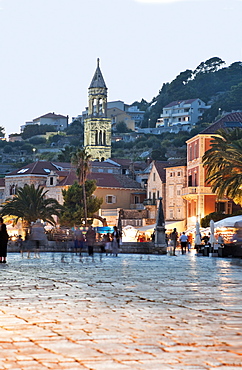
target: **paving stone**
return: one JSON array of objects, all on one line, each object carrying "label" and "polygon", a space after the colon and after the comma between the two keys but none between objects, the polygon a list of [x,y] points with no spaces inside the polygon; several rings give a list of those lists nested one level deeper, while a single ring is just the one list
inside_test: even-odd
[{"label": "paving stone", "polygon": [[95,256],[94,262],[84,255],[82,264],[77,256],[66,253],[43,253],[40,259],[21,259],[20,254],[8,253],[8,266],[0,266],[0,369],[20,370],[65,369],[113,370],[117,369],[196,370],[230,370],[242,368],[242,299],[241,295],[242,283],[241,265],[230,263],[230,259],[197,258],[191,253],[184,256],[153,256],[121,255],[117,258]]}]

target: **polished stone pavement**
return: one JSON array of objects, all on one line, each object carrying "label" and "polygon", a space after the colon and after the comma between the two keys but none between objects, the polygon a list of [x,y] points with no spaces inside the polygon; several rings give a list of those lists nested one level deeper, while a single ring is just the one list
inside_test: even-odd
[{"label": "polished stone pavement", "polygon": [[46,253],[41,255],[39,259],[27,258],[13,252],[8,255],[8,265],[0,264],[0,369],[23,370],[57,369],[126,370],[130,369],[183,370],[201,370],[205,369],[234,370],[242,367],[242,260],[202,257],[195,256],[193,252],[183,256],[178,252],[178,256],[140,255],[123,254],[118,257],[95,255],[94,259],[83,255],[81,262],[78,256],[68,253]]}]

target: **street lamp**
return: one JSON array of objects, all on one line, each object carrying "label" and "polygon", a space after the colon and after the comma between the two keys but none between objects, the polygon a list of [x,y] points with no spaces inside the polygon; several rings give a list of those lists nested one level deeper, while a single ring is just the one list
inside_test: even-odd
[{"label": "street lamp", "polygon": [[36,150],[36,148],[31,149],[33,150],[33,156],[34,162],[36,160],[35,156]]}]

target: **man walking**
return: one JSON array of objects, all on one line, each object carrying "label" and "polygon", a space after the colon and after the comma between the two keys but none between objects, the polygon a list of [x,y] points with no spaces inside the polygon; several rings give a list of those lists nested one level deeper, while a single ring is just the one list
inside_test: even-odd
[{"label": "man walking", "polygon": [[188,239],[187,234],[186,236],[184,231],[180,237],[180,240],[182,252],[183,255],[185,251],[186,254],[186,250]]},{"label": "man walking", "polygon": [[94,243],[96,239],[96,235],[95,231],[92,226],[89,226],[89,227],[86,233],[86,240],[88,247],[88,252],[89,256],[93,256],[93,249]]}]

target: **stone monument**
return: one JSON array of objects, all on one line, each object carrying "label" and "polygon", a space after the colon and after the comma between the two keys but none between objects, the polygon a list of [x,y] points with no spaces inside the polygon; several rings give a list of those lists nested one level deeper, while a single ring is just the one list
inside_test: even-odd
[{"label": "stone monument", "polygon": [[155,249],[157,253],[162,254],[166,254],[167,252],[167,246],[165,230],[165,221],[163,209],[162,198],[159,198],[159,206],[157,214],[156,224],[155,231]]}]

